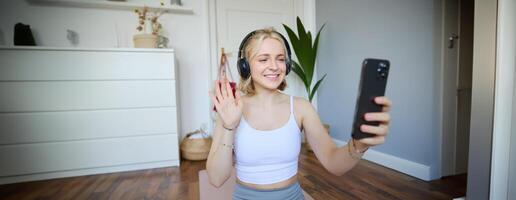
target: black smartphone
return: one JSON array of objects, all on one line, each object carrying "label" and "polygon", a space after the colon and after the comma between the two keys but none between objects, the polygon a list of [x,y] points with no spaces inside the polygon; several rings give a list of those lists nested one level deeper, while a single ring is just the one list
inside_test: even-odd
[{"label": "black smartphone", "polygon": [[374,102],[374,98],[380,96],[384,96],[389,73],[390,63],[388,60],[368,58],[363,60],[362,66],[360,82],[356,103],[354,120],[352,130],[352,137],[355,139],[360,139],[374,136],[373,134],[365,133],[360,130],[360,126],[363,124],[378,126],[379,122],[366,121],[364,117],[365,114],[371,112],[381,112],[382,107]]}]

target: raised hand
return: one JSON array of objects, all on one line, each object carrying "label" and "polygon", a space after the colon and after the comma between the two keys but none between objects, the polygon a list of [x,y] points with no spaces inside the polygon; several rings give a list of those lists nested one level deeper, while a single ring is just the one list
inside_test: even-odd
[{"label": "raised hand", "polygon": [[239,91],[235,92],[235,96],[233,96],[231,87],[229,82],[226,78],[222,78],[222,80],[215,80],[215,90],[213,95],[211,92],[209,94],[216,109],[222,121],[224,127],[228,129],[233,129],[237,127],[240,121],[242,115],[243,105]]},{"label": "raised hand", "polygon": [[360,127],[361,131],[376,135],[373,137],[365,138],[358,140],[357,144],[357,148],[362,149],[372,146],[378,145],[384,143],[389,129],[390,120],[390,116],[389,112],[392,102],[386,97],[375,97],[375,102],[383,107],[382,112],[370,113],[365,113],[365,119],[368,121],[376,121],[381,123],[377,126],[365,125],[365,124]]}]

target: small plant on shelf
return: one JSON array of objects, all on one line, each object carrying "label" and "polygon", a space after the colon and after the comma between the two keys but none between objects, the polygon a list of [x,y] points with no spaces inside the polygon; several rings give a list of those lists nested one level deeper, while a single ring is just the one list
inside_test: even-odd
[{"label": "small plant on shelf", "polygon": [[[164,11],[160,9],[155,9],[151,10],[146,7],[144,7],[140,9],[135,9],[135,12],[138,16],[138,25],[136,29],[139,32],[147,33],[150,32],[155,35],[159,35],[161,33],[162,27],[161,22],[160,24],[158,20],[164,13]],[[146,28],[146,25],[150,27],[151,28]],[[151,30],[146,30],[149,29]]]},{"label": "small plant on shelf", "polygon": [[144,28],[145,24],[146,16],[149,8],[145,7],[141,9],[135,9],[135,13],[138,15],[138,21],[139,19],[138,25],[136,29],[140,32],[142,32]]},{"label": "small plant on shelf", "polygon": [[[138,25],[135,29],[139,32],[133,38],[135,46],[136,47],[151,48],[155,48],[162,45],[158,45],[158,40],[166,37],[161,35],[163,29],[162,24],[157,20],[166,12],[162,9],[150,9],[146,6],[139,9],[135,9],[135,12],[138,16]],[[163,1],[159,5],[164,6]]]}]

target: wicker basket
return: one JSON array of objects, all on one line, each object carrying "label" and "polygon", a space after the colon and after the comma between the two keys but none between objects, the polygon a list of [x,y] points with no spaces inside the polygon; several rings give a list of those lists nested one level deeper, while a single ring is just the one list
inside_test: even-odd
[{"label": "wicker basket", "polygon": [[[187,134],[181,143],[180,147],[181,153],[182,158],[195,161],[206,160],[208,156],[211,147],[212,139],[212,138],[207,135],[204,131],[198,130]],[[195,134],[202,134],[203,138],[190,138],[190,137]]]}]

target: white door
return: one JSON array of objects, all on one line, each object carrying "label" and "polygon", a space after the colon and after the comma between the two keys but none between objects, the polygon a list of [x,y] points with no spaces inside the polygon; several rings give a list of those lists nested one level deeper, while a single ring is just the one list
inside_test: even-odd
[{"label": "white door", "polygon": [[442,74],[443,78],[443,120],[442,167],[442,176],[446,176],[462,174],[467,172],[468,166],[469,140],[471,108],[471,102],[473,47],[473,0],[446,0],[444,3],[444,31],[443,66],[444,66]]},{"label": "white door", "polygon": [[460,174],[467,173],[468,169],[469,144],[471,108],[472,69],[473,65],[473,30],[474,8],[474,0],[461,0],[459,4],[459,39],[457,44],[459,49],[458,56],[459,61],[458,64],[457,87],[457,109],[455,159],[455,169],[454,174]]},{"label": "white door", "polygon": [[[236,61],[238,54],[238,49],[242,39],[250,32],[257,29],[269,27],[274,27],[277,31],[281,33],[288,39],[282,24],[287,24],[289,27],[294,28],[297,9],[303,1],[287,0],[216,0],[215,7],[216,51],[217,49],[216,57],[220,60],[221,48],[227,53],[230,70],[235,81],[239,82],[239,75],[236,66]],[[302,84],[298,77],[292,73],[287,77],[288,86],[285,92],[290,95],[303,96]],[[212,74],[217,74],[217,66],[213,66]]]},{"label": "white door", "polygon": [[444,19],[443,48],[443,70],[442,74],[443,78],[443,87],[442,124],[443,128],[442,149],[443,147],[442,156],[442,176],[455,175],[456,163],[456,153],[455,149],[457,138],[456,130],[457,108],[457,77],[458,55],[458,44],[459,8],[459,0],[446,0],[444,3],[444,11],[443,15]]}]

